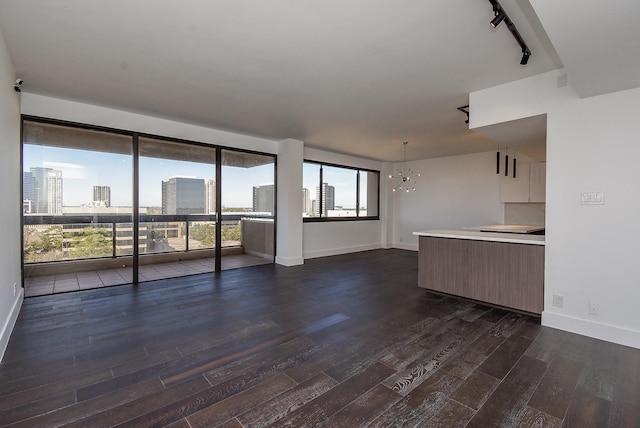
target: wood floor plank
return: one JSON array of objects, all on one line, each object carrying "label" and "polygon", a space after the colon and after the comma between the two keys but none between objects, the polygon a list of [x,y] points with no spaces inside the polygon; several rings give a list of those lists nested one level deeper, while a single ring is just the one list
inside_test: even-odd
[{"label": "wood floor plank", "polygon": [[233,378],[183,398],[159,409],[140,415],[131,421],[127,422],[126,426],[147,426],[168,424],[208,407],[273,377],[306,359],[309,354],[317,348],[310,346],[292,355],[283,356],[279,360],[256,367],[247,372],[239,373]]},{"label": "wood floor plank", "polygon": [[503,379],[512,368],[516,362],[520,359],[531,343],[530,339],[519,337],[506,339],[500,346],[499,345],[477,370],[481,371],[499,379]]},{"label": "wood floor plank", "polygon": [[[211,386],[203,377],[199,377],[163,390],[154,393],[148,394],[140,398],[98,413],[84,415],[85,417],[67,425],[68,427],[77,428],[106,428],[120,425],[127,426],[137,426],[133,421],[141,415],[167,407],[187,396],[191,396],[207,389]],[[176,417],[176,421],[180,419]]]},{"label": "wood floor plank", "polygon": [[266,426],[273,425],[277,426],[277,421],[286,417],[292,412],[319,396],[332,389],[338,382],[322,373],[303,382],[262,404],[244,413],[237,418],[244,426]]},{"label": "wood floor plank", "polygon": [[[75,391],[79,388],[99,382],[102,382],[112,378],[112,374],[110,370],[99,370],[94,373],[90,373],[82,371],[69,378],[51,383],[43,383],[28,389],[0,396],[0,410],[4,410],[29,403],[58,394],[62,394],[71,391]],[[2,385],[0,389],[5,388]]]},{"label": "wood floor plank", "polygon": [[500,383],[500,379],[491,376],[479,371],[476,371],[466,379],[464,383],[451,394],[451,398],[460,403],[474,410],[478,410],[483,405],[487,399],[494,391]]},{"label": "wood floor plank", "polygon": [[277,421],[276,426],[287,427],[309,427],[317,425],[372,388],[393,373],[392,369],[380,363],[376,363],[361,372],[354,375],[325,393],[305,404],[285,417]]},{"label": "wood floor plank", "polygon": [[563,419],[571,398],[584,367],[584,363],[573,360],[559,355],[551,361],[548,369],[529,402],[529,406],[559,419]]},{"label": "wood floor plank", "polygon": [[292,330],[280,336],[259,343],[254,346],[240,350],[234,353],[226,355],[220,358],[183,368],[179,371],[166,376],[162,376],[162,381],[167,385],[177,382],[192,376],[206,373],[216,368],[274,347],[278,345],[291,341],[301,336],[315,332],[348,319],[344,314],[334,314],[330,316],[310,323],[299,329]]},{"label": "wood floor plank", "polygon": [[627,347],[620,348],[619,365],[617,376],[616,388],[611,406],[609,422],[609,426],[624,427],[640,427],[640,353],[635,349]]},{"label": "wood floor plank", "polygon": [[114,408],[148,395],[152,393],[164,390],[162,383],[157,378],[126,387],[95,399],[73,404],[73,405],[62,407],[55,411],[47,412],[14,425],[15,428],[23,427],[26,428],[46,428],[54,426],[63,426],[84,418],[88,415],[92,415],[98,413]]},{"label": "wood floor plank", "polygon": [[491,426],[498,427],[513,427],[518,426],[526,411],[528,402],[547,369],[546,362],[523,356],[515,365],[508,375],[466,426],[470,428]]},{"label": "wood floor plank", "polygon": [[565,417],[563,426],[568,428],[589,427],[602,427],[607,426],[610,410],[611,402],[594,395],[590,392],[582,388],[577,388],[573,396]]},{"label": "wood floor plank", "polygon": [[[376,250],[305,260],[304,265],[289,267],[270,265],[165,280],[25,299],[0,367],[0,427],[66,426],[70,427],[167,426],[216,425],[231,428],[264,426],[435,427],[525,427],[592,426],[616,428],[640,426],[640,350],[540,326],[540,319],[432,293],[417,287],[417,252],[394,250]],[[408,374],[408,387],[400,394],[388,388]],[[304,329],[326,318],[327,325]],[[411,369],[419,366],[421,371],[412,376]]]},{"label": "wood floor plank", "polygon": [[230,397],[185,417],[191,427],[207,427],[219,425],[240,415],[278,395],[294,387],[297,384],[291,378],[282,373]]},{"label": "wood floor plank", "polygon": [[368,425],[402,397],[382,384],[379,384],[374,387],[344,407],[336,413],[324,420],[320,426],[329,428],[338,427],[360,427]]},{"label": "wood floor plank", "polygon": [[436,407],[434,406],[431,412],[420,422],[418,426],[426,426],[436,428],[463,428],[467,426],[468,421],[472,418],[474,414],[473,410],[455,401],[449,399],[445,399],[440,402],[440,405]]},{"label": "wood floor plank", "polygon": [[444,370],[439,370],[420,384],[406,396],[398,401],[372,422],[371,426],[378,427],[420,426],[421,422],[427,419],[436,417],[439,413],[447,404],[449,394],[462,383],[461,379]]},{"label": "wood floor plank", "polygon": [[72,405],[76,403],[75,391],[68,391],[63,393],[50,396],[8,409],[0,411],[0,421],[3,425],[7,425],[26,420]]},{"label": "wood floor plank", "polygon": [[527,407],[520,421],[520,427],[525,428],[562,428],[563,418],[557,418],[539,410]]}]

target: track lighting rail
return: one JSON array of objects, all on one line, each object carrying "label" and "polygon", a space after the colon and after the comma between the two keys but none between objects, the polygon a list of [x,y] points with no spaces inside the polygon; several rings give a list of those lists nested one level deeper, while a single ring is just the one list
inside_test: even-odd
[{"label": "track lighting rail", "polygon": [[507,27],[521,48],[523,55],[520,62],[521,65],[527,65],[531,52],[512,20],[511,20],[497,0],[489,0],[493,7],[494,17],[490,23],[491,27],[496,28],[503,20],[507,26]]}]

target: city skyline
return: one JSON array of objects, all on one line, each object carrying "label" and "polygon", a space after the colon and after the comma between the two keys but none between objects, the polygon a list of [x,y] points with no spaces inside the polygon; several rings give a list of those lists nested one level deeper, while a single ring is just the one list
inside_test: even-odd
[{"label": "city skyline", "polygon": [[[106,186],[110,188],[111,205],[125,207],[132,206],[133,181],[132,172],[133,168],[131,155],[127,155],[43,146],[36,146],[25,144],[23,154],[23,172],[29,172],[31,168],[49,168],[61,172],[62,187],[64,188],[62,206],[79,206],[88,205],[93,201],[93,186]],[[215,165],[165,159],[140,157],[140,206],[151,207],[162,207],[162,182],[171,177],[200,178],[206,180],[215,180]],[[253,186],[274,183],[274,168],[272,163],[251,168],[243,168],[222,166],[222,205],[228,207],[251,208],[253,203]]]}]

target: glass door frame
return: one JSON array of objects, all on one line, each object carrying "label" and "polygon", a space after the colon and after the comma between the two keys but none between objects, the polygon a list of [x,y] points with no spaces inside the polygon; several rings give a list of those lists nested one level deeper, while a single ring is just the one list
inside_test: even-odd
[{"label": "glass door frame", "polygon": [[[214,272],[220,272],[222,263],[222,151],[226,150],[235,152],[260,155],[273,158],[274,203],[273,262],[275,262],[277,242],[277,154],[268,153],[204,143],[176,138],[99,126],[29,115],[21,115],[21,131],[20,170],[21,176],[24,166],[23,148],[24,144],[24,121],[110,133],[118,135],[131,137],[132,159],[132,183],[133,187],[132,204],[132,217],[133,251],[131,256],[132,264],[132,285],[139,285],[140,251],[139,244],[140,209],[139,205],[140,181],[140,153],[139,148],[140,138],[151,138],[168,142],[182,144],[186,147],[195,145],[215,150],[216,168],[215,174],[216,178],[215,189],[216,193],[215,230],[215,245]],[[23,288],[25,279],[24,229],[25,223],[22,213],[20,217],[21,237],[21,269]],[[20,206],[22,206],[24,188],[22,177],[20,183]]]}]

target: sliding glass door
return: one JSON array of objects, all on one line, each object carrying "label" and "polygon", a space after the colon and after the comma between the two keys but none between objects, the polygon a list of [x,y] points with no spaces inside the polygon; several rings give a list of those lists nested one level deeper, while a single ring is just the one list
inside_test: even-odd
[{"label": "sliding glass door", "polygon": [[275,156],[222,148],[215,146],[121,131],[98,129],[33,118],[23,120],[23,261],[26,295],[38,295],[120,284],[140,282],[273,262],[275,255]]},{"label": "sliding glass door", "polygon": [[23,126],[22,176],[23,248],[24,279],[27,296],[71,291],[132,282],[133,228],[132,206],[133,188],[132,164],[132,136],[25,120]]},{"label": "sliding glass door", "polygon": [[214,270],[214,259],[216,244],[216,149],[212,147],[181,143],[140,136],[138,144],[139,152],[139,280],[143,281],[195,273],[210,272]]},{"label": "sliding glass door", "polygon": [[275,255],[275,205],[276,197],[275,174],[275,157],[266,155],[226,150],[222,150],[222,190],[221,225],[222,269],[230,268],[239,263],[247,263],[256,264],[273,262]]}]

